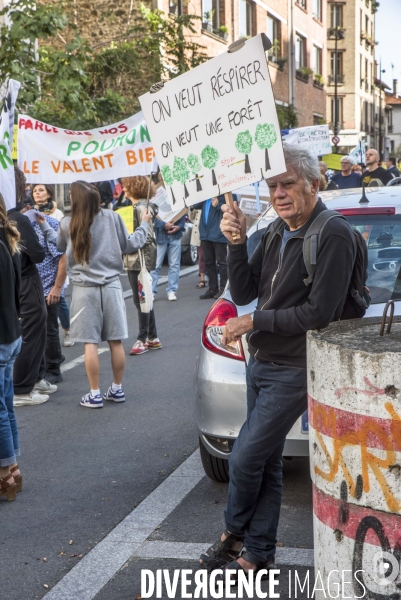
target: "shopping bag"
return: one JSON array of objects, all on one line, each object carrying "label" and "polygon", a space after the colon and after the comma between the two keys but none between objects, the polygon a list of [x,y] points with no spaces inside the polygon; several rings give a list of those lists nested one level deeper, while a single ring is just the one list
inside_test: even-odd
[{"label": "shopping bag", "polygon": [[138,293],[141,312],[145,313],[149,313],[153,308],[152,278],[150,274],[146,268],[145,258],[142,251],[138,250],[139,257],[141,268],[140,272],[138,276]]}]

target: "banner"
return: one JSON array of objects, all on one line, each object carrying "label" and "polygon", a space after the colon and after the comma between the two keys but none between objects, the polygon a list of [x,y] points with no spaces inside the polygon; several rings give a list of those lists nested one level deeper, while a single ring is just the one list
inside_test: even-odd
[{"label": "banner", "polygon": [[166,187],[174,209],[179,209],[238,188],[286,171],[275,104],[262,38],[259,34],[248,40],[235,52],[222,54],[164,84],[157,92],[144,94],[140,100]]},{"label": "banner", "polygon": [[84,180],[88,182],[96,182],[138,175],[150,175],[154,161],[154,153],[147,126],[141,112],[118,123],[87,131],[73,131],[56,127],[43,123],[25,115],[20,115],[18,123],[18,164],[24,172],[29,183],[43,183],[54,184],[71,183],[77,180]]},{"label": "banner", "polygon": [[14,207],[16,204],[14,165],[11,153],[14,129],[14,110],[19,90],[21,83],[11,79],[9,82],[8,92],[4,102],[3,109],[0,115],[0,191],[5,201],[7,210]]},{"label": "banner", "polygon": [[291,144],[297,144],[308,149],[315,157],[319,156],[326,155],[332,152],[329,128],[327,124],[323,125],[310,126],[289,130],[287,134],[283,134],[283,142]]},{"label": "banner", "polygon": [[357,163],[366,163],[366,142],[362,140],[354,149],[350,151],[349,156],[351,156],[356,162]]}]

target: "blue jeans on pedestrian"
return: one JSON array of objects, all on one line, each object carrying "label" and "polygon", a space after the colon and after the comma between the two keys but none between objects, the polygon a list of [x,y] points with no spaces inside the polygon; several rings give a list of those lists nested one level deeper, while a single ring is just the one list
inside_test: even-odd
[{"label": "blue jeans on pedestrian", "polygon": [[21,337],[9,344],[0,344],[0,467],[6,467],[16,463],[16,457],[20,455],[20,448],[18,430],[13,404],[14,393],[13,378],[13,365],[21,349],[22,340]]},{"label": "blue jeans on pedestrian", "polygon": [[233,534],[245,536],[244,546],[254,565],[264,562],[275,554],[282,493],[282,454],[286,437],[295,422],[307,408],[307,378],[306,369],[279,365],[272,363],[260,363],[251,357],[247,369],[247,419],[241,429],[233,448],[229,463],[230,480],[225,518],[227,529]]},{"label": "blue jeans on pedestrian", "polygon": [[64,296],[62,296],[58,304],[58,317],[61,323],[63,330],[68,331],[69,331],[70,327],[70,312],[69,307],[66,300]]},{"label": "blue jeans on pedestrian", "polygon": [[168,273],[168,282],[166,290],[167,294],[171,291],[176,292],[178,289],[181,254],[181,238],[177,239],[170,238],[165,242],[157,244],[157,256],[156,269],[151,272],[151,274],[153,281],[153,293],[157,295],[157,285],[160,271],[166,253],[167,251],[169,268]]}]

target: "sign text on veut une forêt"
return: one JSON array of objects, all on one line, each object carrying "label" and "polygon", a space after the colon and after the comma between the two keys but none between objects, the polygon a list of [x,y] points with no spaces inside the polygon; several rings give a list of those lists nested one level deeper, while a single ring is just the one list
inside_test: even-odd
[{"label": "sign text on veut une for\u00eat", "polygon": [[118,123],[87,131],[74,131],[58,128],[41,122],[28,116],[20,115],[18,125],[18,163],[29,183],[70,183],[79,179],[94,182],[138,175],[147,175],[151,173],[154,156],[153,145],[142,113],[139,113]]},{"label": "sign text on veut une for\u00eat", "polygon": [[179,208],[193,204],[285,171],[285,165],[275,104],[262,38],[260,34],[249,40],[236,52],[223,54],[168,82],[157,93],[148,93],[139,98],[152,139],[164,182],[175,208]]}]

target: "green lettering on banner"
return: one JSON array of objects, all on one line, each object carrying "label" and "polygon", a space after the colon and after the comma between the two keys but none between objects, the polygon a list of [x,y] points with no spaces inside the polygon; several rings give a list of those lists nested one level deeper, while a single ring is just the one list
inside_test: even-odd
[{"label": "green lettering on banner", "polygon": [[71,141],[69,144],[67,152],[67,156],[70,156],[72,152],[76,151],[81,148],[81,143],[77,141]]},{"label": "green lettering on banner", "polygon": [[145,138],[150,142],[150,135],[146,126],[142,126],[141,124],[140,129],[140,138],[142,143],[143,143]]},{"label": "green lettering on banner", "polygon": [[[93,140],[92,140],[85,145],[83,149],[84,154],[90,155],[95,153],[98,149],[99,148],[99,144],[97,141]],[[95,145],[94,146],[93,150],[89,150],[89,148],[91,145]]]},{"label": "green lettering on banner", "polygon": [[8,149],[5,145],[0,145],[0,164],[3,169],[7,170],[9,167],[9,165],[13,166],[13,162],[9,155],[8,154]]},{"label": "green lettering on banner", "polygon": [[133,129],[132,131],[127,134],[126,138],[126,142],[129,144],[134,144],[136,140],[136,129]]},{"label": "green lettering on banner", "polygon": [[[100,151],[102,152],[106,151],[110,149],[114,146],[114,138],[111,140],[103,140],[102,145],[101,143]],[[109,141],[110,141],[110,145],[107,147],[104,145]]]}]

